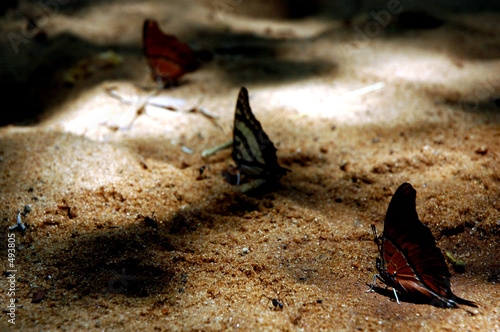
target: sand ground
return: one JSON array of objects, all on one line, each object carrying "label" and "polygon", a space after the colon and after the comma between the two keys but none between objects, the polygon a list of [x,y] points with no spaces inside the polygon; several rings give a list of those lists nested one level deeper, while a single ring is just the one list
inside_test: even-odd
[{"label": "sand ground", "polygon": [[[500,14],[441,14],[442,24],[429,29],[410,28],[394,15],[384,28],[370,14],[343,21],[323,14],[287,20],[277,6],[223,0],[214,2],[188,1],[130,1],[66,3],[48,15],[34,2],[26,2],[0,19],[1,30],[22,35],[26,14],[38,16],[42,35],[25,37],[15,48],[9,40],[2,39],[4,99],[8,97],[10,119],[0,130],[0,200],[2,271],[0,298],[2,302],[1,328],[24,330],[259,330],[487,331],[500,330],[500,80]],[[440,250],[465,263],[464,271],[455,271],[450,260],[451,284],[456,295],[478,302],[479,308],[450,310],[411,302],[394,303],[389,292],[367,292],[375,270],[376,247],[369,227],[373,222],[381,232],[387,205],[398,185],[408,181],[417,189],[417,210],[422,221],[431,228]],[[274,193],[241,194],[220,175],[232,162],[229,149],[204,158],[200,152],[231,139],[235,100],[241,85],[249,89],[252,108],[278,150],[279,163],[291,170]],[[214,55],[212,60],[181,79],[178,86],[162,91],[160,97],[183,99],[182,111],[199,106],[220,117],[214,121],[197,112],[172,111],[151,107],[126,129],[152,83],[141,49],[141,29],[144,18],[156,18],[163,29]],[[15,326],[7,322],[8,287],[7,234],[15,234],[16,304]],[[96,59],[99,54],[111,50],[123,58],[115,64]],[[6,230],[15,224],[18,213],[29,228],[23,233]],[[107,94],[111,89],[133,103],[125,104]],[[271,306],[273,297],[284,304],[282,311]]]}]

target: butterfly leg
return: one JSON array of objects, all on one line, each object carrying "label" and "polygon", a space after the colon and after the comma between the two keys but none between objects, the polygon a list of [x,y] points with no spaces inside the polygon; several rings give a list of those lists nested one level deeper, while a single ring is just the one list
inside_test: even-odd
[{"label": "butterfly leg", "polygon": [[241,172],[239,171],[238,170],[237,177],[236,185],[239,185],[240,183]]},{"label": "butterfly leg", "polygon": [[401,305],[401,303],[399,301],[396,291],[397,290],[393,288],[393,291],[395,296],[396,302],[399,304],[397,305]]},{"label": "butterfly leg", "polygon": [[376,279],[380,276],[377,274],[375,274],[373,278],[373,281],[371,286],[369,290],[366,291],[367,293],[372,291],[375,285]]}]

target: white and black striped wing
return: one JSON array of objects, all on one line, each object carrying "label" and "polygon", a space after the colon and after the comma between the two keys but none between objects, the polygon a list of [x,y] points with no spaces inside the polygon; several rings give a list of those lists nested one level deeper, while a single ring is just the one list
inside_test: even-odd
[{"label": "white and black striped wing", "polygon": [[280,166],[277,161],[276,148],[262,128],[260,122],[256,119],[251,110],[248,97],[248,92],[246,88],[242,87],[239,94],[236,106],[233,135],[233,147],[232,156],[241,172],[250,177],[271,180],[279,180],[288,170]]}]

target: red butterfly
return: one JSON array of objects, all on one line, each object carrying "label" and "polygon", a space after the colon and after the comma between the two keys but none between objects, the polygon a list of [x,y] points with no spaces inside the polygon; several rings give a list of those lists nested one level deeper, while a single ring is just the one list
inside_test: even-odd
[{"label": "red butterfly", "polygon": [[165,34],[160,30],[157,22],[152,20],[145,20],[143,27],[143,50],[151,70],[152,75],[156,82],[160,82],[165,86],[175,83],[181,76],[198,68],[199,64],[195,55],[195,51],[186,44],[181,42],[174,36]]},{"label": "red butterfly", "polygon": [[373,224],[372,228],[380,256],[376,261],[376,266],[379,274],[374,277],[373,284],[370,290],[374,287],[376,277],[393,289],[396,299],[399,304],[396,290],[412,299],[429,300],[431,304],[441,307],[455,308],[459,304],[477,307],[474,302],[457,297],[451,292],[449,279],[450,274],[443,255],[436,246],[434,238],[429,228],[419,220],[416,210],[416,190],[408,183],[403,183],[394,194],[387,211],[383,234],[379,237]]}]

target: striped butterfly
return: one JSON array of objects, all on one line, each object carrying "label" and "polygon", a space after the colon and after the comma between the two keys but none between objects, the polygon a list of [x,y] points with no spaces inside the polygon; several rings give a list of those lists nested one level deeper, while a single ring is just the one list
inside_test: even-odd
[{"label": "striped butterfly", "polygon": [[261,124],[254,116],[250,107],[247,88],[241,87],[236,105],[233,135],[233,146],[232,157],[236,164],[239,171],[237,178],[236,184],[240,184],[240,172],[251,178],[265,180],[262,182],[278,182],[289,170],[280,166],[277,160],[276,149],[274,145],[262,128]]}]

